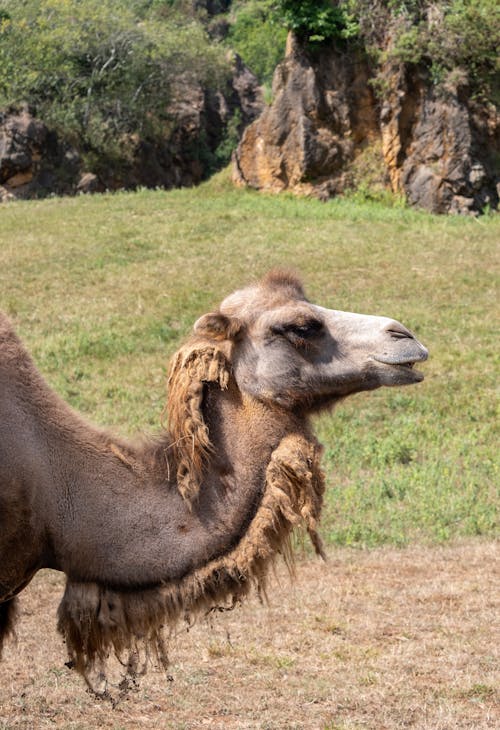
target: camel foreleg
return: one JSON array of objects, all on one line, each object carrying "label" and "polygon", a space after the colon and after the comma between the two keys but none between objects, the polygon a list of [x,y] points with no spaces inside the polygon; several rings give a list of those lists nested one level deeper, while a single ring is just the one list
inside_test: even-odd
[{"label": "camel foreleg", "polygon": [[3,646],[5,641],[9,636],[14,634],[14,626],[17,615],[17,607],[18,603],[17,598],[12,598],[0,604],[0,658],[1,660]]}]

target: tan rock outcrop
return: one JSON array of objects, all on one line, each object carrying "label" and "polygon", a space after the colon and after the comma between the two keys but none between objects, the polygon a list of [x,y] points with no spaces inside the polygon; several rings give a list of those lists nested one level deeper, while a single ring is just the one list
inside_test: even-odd
[{"label": "tan rock outcrop", "polygon": [[276,70],[273,82],[273,102],[254,123],[247,128],[233,159],[233,178],[236,183],[271,191],[290,190],[297,193],[313,194],[323,198],[341,193],[359,183],[357,168],[368,148],[381,149],[378,181],[386,181],[391,191],[404,194],[411,204],[438,213],[477,213],[488,205],[495,209],[498,205],[499,169],[495,163],[500,152],[500,124],[496,110],[484,103],[480,105],[470,98],[465,79],[443,85],[438,89],[432,84],[424,68],[401,65],[377,69],[377,83],[385,89],[382,102],[372,93],[374,72],[358,50],[347,51],[333,46],[311,53],[291,36],[285,59]]},{"label": "tan rock outcrop", "polygon": [[286,59],[276,70],[273,81],[273,102],[254,123],[247,127],[234,157],[234,178],[236,182],[258,188],[277,192],[286,189],[301,193],[311,193],[326,197],[344,189],[346,185],[346,171],[357,150],[377,135],[377,119],[374,96],[368,83],[368,67],[360,57],[334,53],[323,54],[313,61],[293,36],[289,36]]}]

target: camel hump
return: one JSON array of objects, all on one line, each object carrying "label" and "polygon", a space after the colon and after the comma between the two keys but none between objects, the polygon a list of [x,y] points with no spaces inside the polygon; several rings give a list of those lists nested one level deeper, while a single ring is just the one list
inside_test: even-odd
[{"label": "camel hump", "polygon": [[16,332],[10,318],[4,312],[0,310],[0,363],[4,363],[9,362],[29,359],[29,356]]},{"label": "camel hump", "polygon": [[10,319],[4,311],[0,310],[0,343],[2,340],[4,338],[15,336],[14,328]]}]

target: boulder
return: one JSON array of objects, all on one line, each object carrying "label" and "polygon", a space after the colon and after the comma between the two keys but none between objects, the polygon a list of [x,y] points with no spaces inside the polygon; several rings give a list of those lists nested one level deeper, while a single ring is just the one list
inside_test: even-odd
[{"label": "boulder", "polygon": [[78,153],[70,146],[60,143],[55,133],[50,131],[40,119],[35,118],[26,106],[18,110],[12,108],[0,113],[0,200],[19,199],[41,197],[50,193],[60,194],[74,190],[73,180],[79,169],[80,161]]},{"label": "boulder", "polygon": [[89,194],[103,191],[103,186],[97,175],[90,172],[85,172],[81,174],[81,175],[77,183],[76,192],[80,194]]}]

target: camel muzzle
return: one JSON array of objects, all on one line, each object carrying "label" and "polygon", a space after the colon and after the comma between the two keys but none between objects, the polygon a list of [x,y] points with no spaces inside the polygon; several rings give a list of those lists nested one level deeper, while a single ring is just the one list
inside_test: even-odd
[{"label": "camel muzzle", "polygon": [[392,323],[386,331],[390,338],[391,345],[381,355],[373,355],[374,360],[381,363],[398,369],[403,374],[406,370],[407,375],[412,376],[406,381],[409,383],[422,381],[425,377],[422,373],[413,369],[413,365],[418,362],[422,362],[428,359],[429,354],[427,348],[418,341],[411,332],[399,323]]}]

